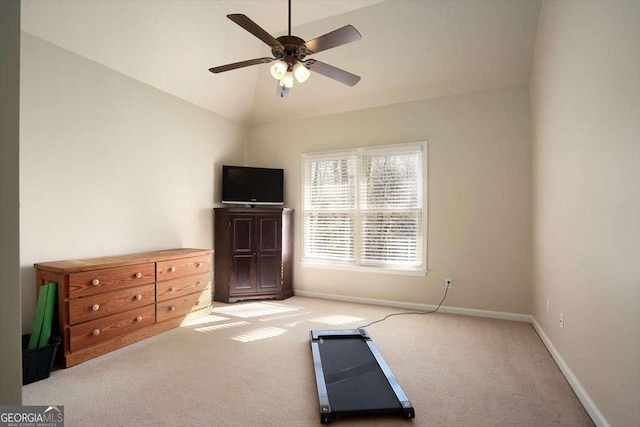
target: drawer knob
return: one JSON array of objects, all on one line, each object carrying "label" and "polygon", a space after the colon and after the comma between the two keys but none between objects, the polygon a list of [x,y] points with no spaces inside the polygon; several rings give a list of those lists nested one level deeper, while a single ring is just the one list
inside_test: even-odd
[{"label": "drawer knob", "polygon": [[93,279],[91,283],[94,286],[99,286],[100,284],[100,283],[99,279]]},{"label": "drawer knob", "polygon": [[172,312],[176,310],[176,307],[174,306],[170,306],[169,308],[169,312],[170,311]]},{"label": "drawer knob", "polygon": [[142,277],[142,273],[141,272],[137,272],[135,275],[135,277],[139,279],[140,278]]},{"label": "drawer knob", "polygon": [[173,292],[177,289],[173,286],[171,286],[169,289],[170,292]]},{"label": "drawer knob", "polygon": [[175,272],[176,268],[175,270],[175,266],[170,266],[172,267],[169,267],[168,271],[171,272]]},{"label": "drawer knob", "polygon": [[198,262],[196,265],[197,268],[201,267],[205,264],[202,262]]},{"label": "drawer knob", "polygon": [[100,330],[98,329],[94,329],[92,333],[95,337],[96,336],[100,334]]},{"label": "drawer knob", "polygon": [[135,297],[136,300],[140,300],[142,299],[142,295],[141,294],[137,294]]},{"label": "drawer knob", "polygon": [[202,284],[202,281],[197,281],[196,285],[199,286]]},{"label": "drawer knob", "polygon": [[95,312],[96,311],[98,311],[100,307],[99,304],[94,304],[93,306],[92,304],[91,310]]},{"label": "drawer knob", "polygon": [[143,316],[139,316],[134,319],[138,322],[141,322],[143,318],[141,317]]}]

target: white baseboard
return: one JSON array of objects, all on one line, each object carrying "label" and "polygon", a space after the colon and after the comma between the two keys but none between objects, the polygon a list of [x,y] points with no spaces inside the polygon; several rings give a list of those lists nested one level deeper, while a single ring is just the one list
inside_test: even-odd
[{"label": "white baseboard", "polygon": [[556,363],[567,380],[587,412],[598,427],[612,427],[597,407],[585,389],[557,350],[544,331],[533,316],[531,316],[533,326]]},{"label": "white baseboard", "polygon": [[[419,311],[428,311],[433,310],[438,306],[434,305],[387,300],[357,297],[334,294],[321,293],[301,290],[294,290],[295,295],[299,296],[341,301],[365,304],[376,305],[407,309]],[[465,315],[497,319],[531,323],[532,317],[527,314],[523,314],[503,312],[480,310],[464,308],[441,306],[438,311],[444,313]]]},{"label": "white baseboard", "polygon": [[[532,315],[515,313],[480,310],[464,308],[441,306],[439,312],[480,317],[515,321],[531,323],[544,344],[594,423],[599,427],[612,427],[597,407],[587,392],[550,340],[536,320]],[[421,311],[433,310],[438,306],[432,305],[386,300],[322,293],[300,290],[294,290],[295,295],[299,296],[366,304],[377,305]]]}]

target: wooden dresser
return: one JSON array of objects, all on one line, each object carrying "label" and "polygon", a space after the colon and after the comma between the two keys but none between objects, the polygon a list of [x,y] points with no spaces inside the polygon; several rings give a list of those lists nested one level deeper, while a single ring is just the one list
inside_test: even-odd
[{"label": "wooden dresser", "polygon": [[55,281],[58,285],[57,311],[54,321],[54,331],[62,337],[62,347],[58,352],[58,363],[64,367],[69,367],[180,325],[188,314],[206,315],[211,305],[212,273],[212,251],[204,249],[173,249],[109,257],[40,263],[35,264],[37,287]]}]

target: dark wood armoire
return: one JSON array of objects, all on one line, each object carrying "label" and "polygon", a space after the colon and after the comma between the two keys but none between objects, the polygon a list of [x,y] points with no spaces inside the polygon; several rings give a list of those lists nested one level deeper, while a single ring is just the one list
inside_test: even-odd
[{"label": "dark wood armoire", "polygon": [[265,207],[241,208],[214,208],[214,291],[213,300],[226,303],[255,299],[284,299],[293,296],[292,271],[293,245],[293,209]]}]

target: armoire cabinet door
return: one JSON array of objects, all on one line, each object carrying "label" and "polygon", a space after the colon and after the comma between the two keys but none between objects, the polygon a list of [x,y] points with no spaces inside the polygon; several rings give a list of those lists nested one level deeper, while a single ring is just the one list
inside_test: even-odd
[{"label": "armoire cabinet door", "polygon": [[233,292],[252,292],[256,290],[255,269],[255,255],[235,255],[231,258],[233,263],[230,280],[230,290]]},{"label": "armoire cabinet door", "polygon": [[256,288],[255,246],[254,239],[255,217],[239,215],[230,217],[231,226],[232,266],[230,280],[230,292],[255,292]]},{"label": "armoire cabinet door", "polygon": [[242,215],[240,216],[231,216],[231,234],[232,252],[234,255],[254,253],[254,233],[253,233],[255,221],[255,217]]},{"label": "armoire cabinet door", "polygon": [[265,215],[257,217],[256,224],[258,228],[256,235],[257,239],[257,292],[278,290],[282,281],[281,274],[281,215]]},{"label": "armoire cabinet door", "polygon": [[258,276],[257,287],[258,292],[263,291],[274,291],[279,289],[282,280],[280,276],[281,276],[280,262],[281,258],[277,255],[262,254],[257,257],[257,272]]}]

